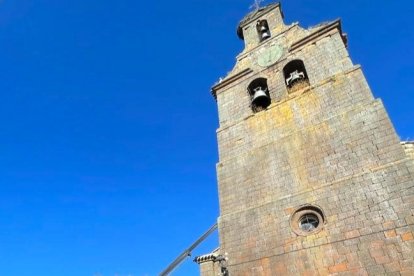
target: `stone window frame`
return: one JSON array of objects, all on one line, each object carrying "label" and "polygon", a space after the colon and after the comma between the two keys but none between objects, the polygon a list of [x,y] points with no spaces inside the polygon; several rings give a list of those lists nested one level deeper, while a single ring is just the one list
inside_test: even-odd
[{"label": "stone window frame", "polygon": [[[323,230],[326,223],[326,217],[321,207],[314,205],[308,204],[306,204],[299,207],[291,214],[290,219],[290,225],[293,232],[300,236],[307,236],[316,234]],[[319,222],[317,227],[314,230],[310,231],[303,230],[300,226],[301,221],[304,216],[307,216],[305,215],[309,215],[317,218]]]}]

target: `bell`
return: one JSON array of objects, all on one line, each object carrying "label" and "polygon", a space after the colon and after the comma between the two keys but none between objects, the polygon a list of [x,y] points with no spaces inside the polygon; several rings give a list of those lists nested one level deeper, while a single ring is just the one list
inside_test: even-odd
[{"label": "bell", "polygon": [[270,33],[266,30],[267,31],[262,32],[261,36],[262,40],[264,40],[270,37]]},{"label": "bell", "polygon": [[254,94],[252,100],[252,104],[256,105],[257,106],[266,106],[270,103],[270,99],[266,93],[264,89],[261,89],[263,88],[259,86],[253,90],[254,92]]},{"label": "bell", "polygon": [[290,73],[290,77],[286,80],[287,85],[291,85],[292,83],[297,81],[300,80],[305,79],[305,74],[303,72],[299,72],[298,70],[293,71],[295,72]]},{"label": "bell", "polygon": [[260,30],[262,32],[268,31],[267,30],[267,29],[265,25],[261,25]]}]

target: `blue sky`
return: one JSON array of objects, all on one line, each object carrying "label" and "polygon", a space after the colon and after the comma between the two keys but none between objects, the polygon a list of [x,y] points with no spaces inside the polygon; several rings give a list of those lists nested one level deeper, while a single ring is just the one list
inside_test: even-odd
[{"label": "blue sky", "polygon": [[[115,1],[69,0],[2,0],[0,4],[0,224],[0,276],[27,276],[40,275],[131,276],[156,275],[183,250],[214,223],[219,214],[215,170],[217,151],[215,132],[217,127],[216,105],[210,94],[211,85],[233,67],[236,56],[244,47],[235,32],[238,21],[249,11],[250,0]],[[298,21],[305,27],[340,17],[349,36],[349,50],[354,62],[361,64],[375,96],[382,98],[401,139],[414,139],[413,79],[414,71],[414,30],[412,26],[413,2],[408,0],[379,2],[374,5],[370,0],[291,0],[282,2],[286,24]],[[197,275],[198,267],[189,260],[176,271],[175,275]],[[194,255],[206,253],[218,244],[214,235]]]}]

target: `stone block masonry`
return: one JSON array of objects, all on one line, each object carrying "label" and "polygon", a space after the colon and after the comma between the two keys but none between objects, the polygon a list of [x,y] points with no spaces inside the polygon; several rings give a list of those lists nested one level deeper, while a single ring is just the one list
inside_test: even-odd
[{"label": "stone block masonry", "polygon": [[[297,24],[284,25],[280,4],[271,4],[247,15],[240,24],[238,33],[247,46],[238,56],[236,65],[227,77],[213,87],[213,94],[217,101],[220,126],[217,131],[219,154],[217,170],[220,209],[219,226],[220,248],[215,254],[227,257],[225,270],[212,260],[201,262],[201,275],[232,275],[414,275],[414,147],[412,143],[401,143],[381,101],[373,97],[360,66],[353,64],[346,48],[347,40],[341,29],[339,20],[304,29]],[[271,104],[259,112],[251,107],[254,98],[248,88],[257,78],[264,79]],[[294,69],[306,79],[298,89],[290,89],[287,80],[295,71],[287,71],[294,64],[304,64]],[[265,40],[258,39],[258,26],[268,26],[271,37]],[[266,66],[260,65],[258,60],[267,60]]]}]

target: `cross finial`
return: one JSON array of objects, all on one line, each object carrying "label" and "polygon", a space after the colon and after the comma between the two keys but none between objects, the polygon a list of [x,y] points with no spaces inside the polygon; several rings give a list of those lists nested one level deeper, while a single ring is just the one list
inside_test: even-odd
[{"label": "cross finial", "polygon": [[265,0],[254,0],[254,2],[250,7],[250,8],[255,10],[259,10],[260,6],[260,4]]}]

